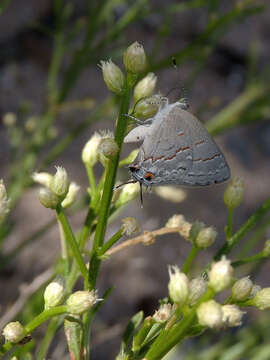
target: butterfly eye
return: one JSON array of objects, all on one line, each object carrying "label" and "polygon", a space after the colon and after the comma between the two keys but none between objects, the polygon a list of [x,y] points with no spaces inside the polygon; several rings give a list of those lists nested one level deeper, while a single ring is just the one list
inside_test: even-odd
[{"label": "butterfly eye", "polygon": [[154,178],[154,174],[150,173],[146,173],[144,178],[146,179],[144,180],[150,181]]},{"label": "butterfly eye", "polygon": [[134,172],[138,170],[139,170],[139,169],[138,165],[134,165],[136,166],[129,166],[129,170],[132,172]]}]

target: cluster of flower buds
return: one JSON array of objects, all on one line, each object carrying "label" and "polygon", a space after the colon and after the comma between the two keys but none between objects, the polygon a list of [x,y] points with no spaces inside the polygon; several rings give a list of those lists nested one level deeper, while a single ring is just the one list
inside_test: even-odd
[{"label": "cluster of flower buds", "polygon": [[79,186],[73,182],[70,183],[66,170],[62,167],[56,167],[56,172],[54,176],[48,173],[43,172],[39,173],[34,173],[32,177],[34,181],[44,186],[40,189],[39,193],[39,197],[41,204],[47,208],[56,209],[57,206],[61,204],[62,207],[66,208],[73,204],[76,198],[77,194],[79,190]]}]

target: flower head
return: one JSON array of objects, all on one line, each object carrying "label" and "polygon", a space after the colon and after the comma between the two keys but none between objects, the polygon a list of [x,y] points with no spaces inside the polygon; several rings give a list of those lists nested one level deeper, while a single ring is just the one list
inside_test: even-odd
[{"label": "flower head", "polygon": [[123,60],[125,67],[127,72],[134,73],[134,74],[141,73],[145,71],[147,66],[147,61],[143,46],[137,42],[135,42],[129,46],[124,53]]},{"label": "flower head", "polygon": [[134,89],[134,103],[137,103],[137,101],[143,98],[149,97],[150,96],[154,93],[157,80],[157,78],[155,74],[153,73],[148,73],[143,79],[138,82]]},{"label": "flower head", "polygon": [[185,304],[188,298],[189,292],[189,281],[186,275],[182,272],[180,270],[177,266],[169,266],[169,277],[170,277],[168,286],[170,298],[176,303],[180,305],[181,305]]},{"label": "flower head", "polygon": [[59,305],[62,301],[64,297],[65,287],[64,283],[64,279],[60,277],[55,278],[52,282],[48,284],[44,292],[44,297],[45,309]]},{"label": "flower head", "polygon": [[68,307],[68,312],[72,314],[81,314],[86,311],[90,309],[96,302],[100,300],[97,296],[97,291],[93,290],[91,291],[78,291],[70,295],[66,303]]},{"label": "flower head", "polygon": [[205,326],[212,328],[219,328],[222,326],[222,322],[223,314],[221,305],[219,304],[214,300],[210,300],[205,302],[204,302],[198,307],[197,312],[198,321],[200,325]]},{"label": "flower head", "polygon": [[9,341],[13,343],[17,343],[19,342],[25,337],[26,333],[25,329],[24,328],[21,324],[21,323],[17,321],[15,322],[11,322],[7,324],[3,330],[3,336],[4,336],[6,341]]},{"label": "flower head", "polygon": [[223,324],[229,327],[240,326],[241,326],[242,322],[242,318],[245,313],[246,312],[241,311],[237,305],[233,305],[229,304],[227,305],[223,305],[222,308],[223,317],[222,318]]},{"label": "flower head", "polygon": [[103,75],[104,81],[106,84],[109,90],[119,95],[121,95],[123,91],[124,87],[125,79],[124,75],[120,68],[110,60],[108,61],[101,61],[101,67]]},{"label": "flower head", "polygon": [[220,261],[213,263],[209,272],[209,285],[215,292],[219,292],[222,291],[228,287],[228,286],[232,284],[234,271],[231,265],[231,264],[230,260],[227,260],[225,256],[223,256]]}]

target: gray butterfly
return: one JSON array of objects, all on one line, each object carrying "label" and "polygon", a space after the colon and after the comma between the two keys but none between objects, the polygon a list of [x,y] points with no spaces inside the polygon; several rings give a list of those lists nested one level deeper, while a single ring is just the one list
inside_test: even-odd
[{"label": "gray butterfly", "polygon": [[125,138],[124,142],[132,142],[143,141],[136,158],[129,168],[133,179],[148,187],[154,185],[165,185],[172,184],[194,186],[202,186],[225,181],[230,177],[230,170],[223,154],[215,142],[197,118],[187,111],[186,104],[177,102],[172,104],[166,102],[153,118],[150,125],[140,125],[133,129]]}]

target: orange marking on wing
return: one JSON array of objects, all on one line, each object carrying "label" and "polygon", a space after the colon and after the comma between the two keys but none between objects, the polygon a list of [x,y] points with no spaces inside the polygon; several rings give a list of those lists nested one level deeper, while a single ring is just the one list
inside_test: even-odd
[{"label": "orange marking on wing", "polygon": [[204,143],[206,141],[202,140],[194,143],[196,144],[194,145],[199,145]]},{"label": "orange marking on wing", "polygon": [[204,161],[208,161],[214,159],[216,157],[220,157],[220,154],[216,154],[211,157],[209,158],[200,159],[202,158],[194,159],[193,158],[193,162]]}]

